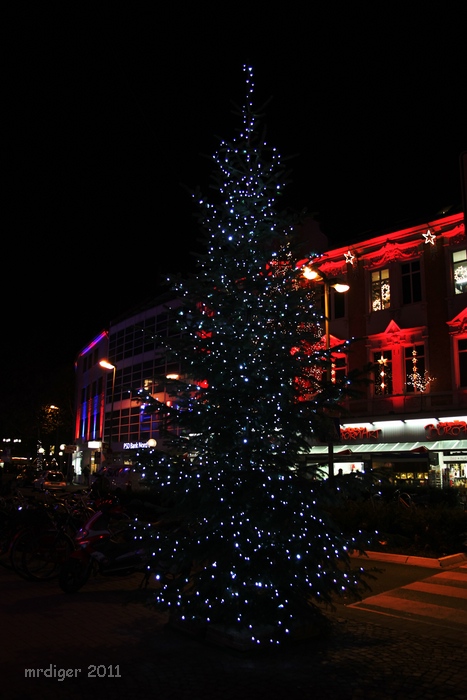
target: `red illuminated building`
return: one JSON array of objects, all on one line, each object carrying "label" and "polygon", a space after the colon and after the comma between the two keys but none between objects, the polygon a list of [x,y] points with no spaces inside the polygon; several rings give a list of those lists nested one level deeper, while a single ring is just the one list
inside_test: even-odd
[{"label": "red illuminated building", "polygon": [[[350,286],[346,295],[338,295],[330,288],[329,305],[330,346],[352,339],[346,361],[348,370],[360,369],[370,362],[374,368],[368,388],[363,386],[361,397],[347,402],[348,414],[341,419],[340,435],[334,446],[334,460],[345,471],[391,466],[396,479],[405,485],[432,483],[441,486],[466,484],[467,480],[467,244],[463,214],[453,214],[347,245],[327,252],[312,262],[328,279],[340,278]],[[317,444],[313,449],[317,459],[325,460],[329,447]]]},{"label": "red illuminated building", "polygon": [[[467,481],[467,245],[463,213],[446,214],[434,220],[381,234],[328,251],[313,259],[313,266],[328,280],[338,278],[350,286],[346,294],[337,294],[331,286],[327,287],[328,316],[327,339],[331,348],[349,339],[348,354],[336,353],[331,374],[362,369],[370,363],[374,369],[359,398],[347,402],[345,416],[341,417],[339,434],[332,448],[334,466],[346,472],[383,467],[391,467],[395,481],[405,485],[431,484],[441,487],[465,485]],[[107,330],[82,350],[77,359],[76,450],[73,464],[77,472],[87,463],[95,470],[102,460],[105,450],[119,460],[158,438],[158,416],[145,416],[127,388],[141,386],[162,402],[169,400],[164,386],[156,385],[154,377],[179,371],[178,367],[166,365],[159,341],[168,330],[168,299],[159,299],[113,322]],[[311,462],[325,464],[329,459],[330,445],[313,441]],[[325,250],[322,239],[312,230],[309,238],[310,250]],[[98,363],[107,359],[114,371],[104,370]]]}]

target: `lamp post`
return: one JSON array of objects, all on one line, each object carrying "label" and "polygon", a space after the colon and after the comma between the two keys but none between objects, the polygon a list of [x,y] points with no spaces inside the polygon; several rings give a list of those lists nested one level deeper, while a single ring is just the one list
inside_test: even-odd
[{"label": "lamp post", "polygon": [[42,472],[43,466],[43,462],[45,450],[42,446],[42,444],[40,440],[38,440],[37,445],[37,454],[36,465],[38,470]]},{"label": "lamp post", "polygon": [[65,474],[68,482],[69,480],[69,473],[70,471],[66,462],[66,460],[64,463],[64,452],[66,447],[66,443],[61,443],[59,446],[59,454],[58,452],[59,460],[60,470],[63,471],[63,466],[65,462],[66,467]]},{"label": "lamp post", "polygon": [[[55,427],[55,442],[53,450],[53,454],[55,459],[55,449],[58,453],[58,429],[60,421],[60,408],[52,404],[48,407],[50,415],[52,422]],[[52,449],[50,446],[50,452],[52,455]]]},{"label": "lamp post", "polygon": [[[332,381],[332,364],[330,350],[331,346],[330,339],[330,287],[334,288],[337,293],[345,293],[350,289],[349,285],[336,279],[329,279],[322,271],[306,265],[303,271],[303,275],[306,279],[319,282],[323,284],[324,292],[324,313],[325,335],[325,345],[327,361],[326,373],[326,377],[328,384]],[[332,439],[328,439],[328,476],[331,481],[334,477],[334,445]]]},{"label": "lamp post", "polygon": [[106,360],[100,360],[99,364],[102,368],[113,371],[112,377],[111,404],[110,424],[109,429],[109,448],[112,449],[112,443],[113,429],[112,431],[113,423],[114,402],[115,390],[115,386],[116,366],[112,364]]}]

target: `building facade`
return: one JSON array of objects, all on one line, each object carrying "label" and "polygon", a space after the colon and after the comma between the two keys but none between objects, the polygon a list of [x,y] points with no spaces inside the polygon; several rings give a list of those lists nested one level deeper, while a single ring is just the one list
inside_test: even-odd
[{"label": "building facade", "polygon": [[345,472],[370,468],[388,467],[393,470],[395,481],[405,486],[432,484],[439,486],[465,485],[467,481],[467,246],[463,214],[453,214],[414,226],[394,231],[329,251],[312,262],[328,279],[341,278],[350,286],[343,303],[335,304],[337,296],[331,288],[329,306],[330,346],[338,347],[343,340],[351,340],[345,359],[337,352],[333,359],[337,371],[344,365],[350,372],[371,365],[368,386],[362,386],[360,396],[346,402],[338,436],[333,446],[315,444],[312,449],[318,461],[327,460],[330,451],[335,465]]},{"label": "building facade", "polygon": [[[328,324],[327,339],[331,348],[341,348],[344,341],[351,341],[345,352],[334,351],[332,376],[370,366],[368,385],[362,385],[359,396],[346,401],[334,443],[325,445],[313,438],[311,462],[348,472],[385,467],[393,471],[395,481],[404,486],[431,484],[441,487],[467,485],[467,245],[464,216],[459,212],[320,253],[312,262],[327,280],[343,279],[349,286],[347,293],[340,295],[327,285]],[[93,472],[104,462],[131,460],[133,453],[149,444],[162,446],[162,415],[145,413],[135,392],[141,388],[163,403],[171,402],[162,378],[181,373],[178,365],[168,365],[162,343],[172,331],[171,318],[179,302],[165,295],[117,320],[80,352],[76,362],[77,387],[74,466],[78,475],[87,464]]]},{"label": "building facade", "polygon": [[163,347],[164,340],[172,333],[172,316],[180,302],[167,295],[161,295],[151,303],[140,307],[116,320],[80,352],[76,361],[76,407],[75,440],[76,450],[73,456],[74,471],[80,480],[85,466],[89,466],[92,475],[104,462],[131,462],[135,452],[148,446],[152,447],[162,443],[162,414],[146,414],[137,395],[138,389],[143,389],[165,404],[171,401],[162,378],[179,373],[179,364],[168,364]]}]

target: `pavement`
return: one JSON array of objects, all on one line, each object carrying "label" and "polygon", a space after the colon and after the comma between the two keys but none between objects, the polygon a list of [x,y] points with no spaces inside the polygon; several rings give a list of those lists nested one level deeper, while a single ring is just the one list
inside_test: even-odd
[{"label": "pavement", "polygon": [[[30,582],[21,579],[6,566],[0,566],[1,614],[0,693],[1,700],[81,700],[129,698],[133,700],[245,700],[264,698],[268,700],[354,700],[467,699],[467,645],[462,642],[450,644],[413,624],[401,629],[368,614],[354,620],[342,604],[329,616],[330,628],[328,633],[273,651],[240,651],[184,633],[168,624],[168,617],[136,601],[141,575],[118,578],[95,577],[76,595],[63,594],[56,581]],[[456,561],[431,560],[433,567],[456,566]]]}]

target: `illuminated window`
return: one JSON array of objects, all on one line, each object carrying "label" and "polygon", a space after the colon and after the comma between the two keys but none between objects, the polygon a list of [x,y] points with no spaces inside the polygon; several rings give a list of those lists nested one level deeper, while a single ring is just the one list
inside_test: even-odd
[{"label": "illuminated window", "polygon": [[421,301],[421,277],[420,260],[415,260],[410,262],[404,263],[401,266],[402,290],[402,298],[403,304],[409,304]]},{"label": "illuminated window", "polygon": [[406,391],[415,393],[426,391],[424,345],[413,345],[405,348],[405,373]]},{"label": "illuminated window", "polygon": [[152,428],[153,417],[152,415],[141,412],[140,415],[140,432],[142,433],[147,432],[151,432]]},{"label": "illuminated window", "polygon": [[455,294],[464,293],[467,289],[467,251],[465,250],[460,250],[453,253],[453,272],[454,290]]},{"label": "illuminated window", "polygon": [[377,311],[389,308],[390,306],[390,294],[389,271],[388,269],[383,269],[381,270],[372,272],[371,279],[371,307],[373,311]]},{"label": "illuminated window", "polygon": [[345,379],[346,374],[347,370],[346,363],[346,355],[332,355],[332,366],[331,370],[333,382],[338,382]]},{"label": "illuminated window", "polygon": [[375,375],[374,379],[375,395],[387,395],[393,393],[392,372],[392,351],[386,350],[374,354]]}]

